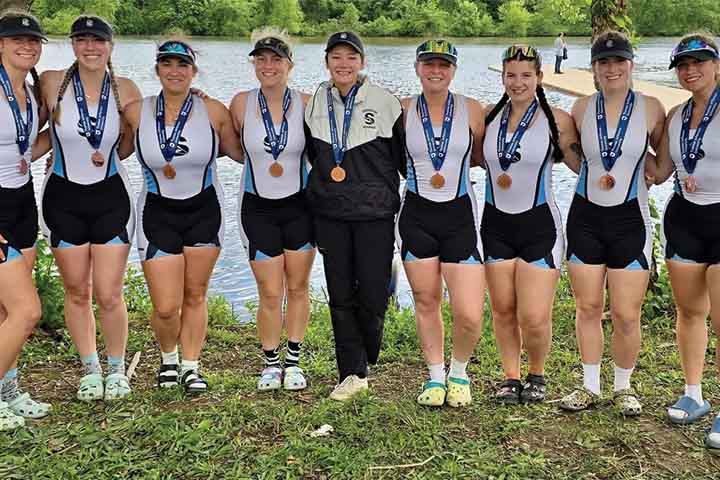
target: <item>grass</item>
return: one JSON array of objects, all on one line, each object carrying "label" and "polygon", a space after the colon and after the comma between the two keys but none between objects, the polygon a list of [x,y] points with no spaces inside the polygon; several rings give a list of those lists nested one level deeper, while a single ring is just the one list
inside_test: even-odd
[{"label": "grass", "polygon": [[[312,384],[302,393],[258,393],[254,387],[262,362],[253,324],[238,325],[227,303],[218,298],[210,301],[211,325],[202,362],[212,389],[205,397],[185,398],[180,391],[158,391],[151,386],[160,357],[147,322],[148,303],[132,274],[128,293],[132,307],[128,359],[139,350],[143,354],[133,382],[133,399],[124,402],[86,404],[73,400],[79,375],[77,355],[64,329],[52,334],[36,333],[22,355],[21,382],[36,398],[54,403],[54,413],[47,419],[29,422],[29,428],[0,436],[0,479],[92,479],[386,479],[485,478],[498,479],[590,479],[719,478],[720,461],[702,446],[711,418],[681,429],[670,425],[665,418],[665,407],[679,396],[683,384],[671,317],[661,315],[643,320],[643,348],[633,380],[646,409],[639,419],[622,419],[608,401],[591,411],[573,415],[562,413],[555,402],[582,379],[574,335],[574,308],[565,277],[561,283],[555,308],[553,348],[548,362],[549,402],[534,406],[499,407],[492,400],[495,386],[502,378],[489,320],[470,367],[475,401],[469,408],[430,410],[414,403],[425,374],[411,310],[389,311],[380,364],[371,370],[371,393],[344,405],[327,399],[335,381],[334,353],[327,306],[313,301],[312,321],[304,347],[303,362]],[[714,374],[714,340],[709,347],[705,391],[712,405],[720,405],[720,390]],[[325,423],[334,426],[333,434],[315,439],[309,434]],[[606,389],[612,384],[611,362],[605,361],[603,383]]]}]

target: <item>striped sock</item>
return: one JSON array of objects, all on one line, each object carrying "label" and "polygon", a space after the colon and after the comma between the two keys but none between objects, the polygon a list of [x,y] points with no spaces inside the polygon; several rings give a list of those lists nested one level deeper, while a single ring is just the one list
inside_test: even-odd
[{"label": "striped sock", "polygon": [[287,351],[285,359],[285,367],[299,366],[300,360],[300,354],[302,343],[300,342],[295,342],[288,340],[287,345]]},{"label": "striped sock", "polygon": [[107,360],[109,372],[111,374],[120,374],[125,375],[125,365],[124,356],[115,357],[111,356],[108,356]]},{"label": "striped sock", "polygon": [[279,367],[280,365],[279,350],[279,346],[271,350],[267,350],[263,349],[263,351],[265,358],[265,367]]},{"label": "striped sock", "polygon": [[17,372],[17,368],[13,368],[7,372],[3,379],[1,391],[0,396],[0,400],[7,402],[11,401],[17,398],[21,393],[18,388]]},{"label": "striped sock", "polygon": [[93,352],[92,354],[85,356],[81,356],[81,360],[86,374],[98,374],[102,375],[103,371],[101,366],[97,352]]}]

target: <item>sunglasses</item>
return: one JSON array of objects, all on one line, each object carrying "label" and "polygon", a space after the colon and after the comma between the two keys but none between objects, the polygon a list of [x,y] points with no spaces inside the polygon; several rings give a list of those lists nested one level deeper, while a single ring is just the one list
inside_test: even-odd
[{"label": "sunglasses", "polygon": [[504,51],[502,58],[504,62],[516,58],[523,60],[527,59],[530,60],[534,60],[540,58],[539,52],[533,47],[529,45],[512,45]]},{"label": "sunglasses", "polygon": [[158,54],[175,54],[186,57],[190,57],[194,62],[195,58],[195,54],[193,50],[187,45],[181,42],[175,41],[169,41],[164,43],[158,47]]},{"label": "sunglasses", "polygon": [[703,51],[711,53],[716,58],[720,57],[718,50],[713,46],[701,39],[692,39],[680,43],[675,47],[671,53],[670,58],[671,63],[674,63],[677,57],[693,52],[699,52]]},{"label": "sunglasses", "polygon": [[451,43],[447,41],[443,40],[428,40],[422,44],[417,48],[416,53],[418,55],[430,53],[443,54],[452,56],[457,58],[457,50],[455,46]]}]

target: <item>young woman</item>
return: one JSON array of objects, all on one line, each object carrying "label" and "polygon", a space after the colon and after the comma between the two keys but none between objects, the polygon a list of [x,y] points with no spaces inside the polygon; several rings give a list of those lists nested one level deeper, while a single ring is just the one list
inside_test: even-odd
[{"label": "young woman", "polygon": [[329,37],[326,47],[326,63],[331,79],[321,84],[308,104],[304,117],[311,136],[308,142],[309,159],[313,166],[307,188],[307,198],[315,217],[315,232],[319,250],[322,254],[329,295],[339,377],[339,383],[329,397],[342,401],[368,388],[367,365],[376,363],[381,345],[385,311],[388,303],[393,249],[394,216],[400,205],[398,172],[405,172],[404,139],[400,102],[388,92],[370,83],[360,72],[364,67],[365,55],[362,40],[353,32],[337,32]]},{"label": "young woman", "polygon": [[[162,361],[157,377],[158,387],[183,386],[187,393],[204,393],[209,385],[199,372],[199,359],[206,336],[208,315],[206,296],[210,277],[222,245],[225,213],[223,194],[216,167],[216,159],[220,152],[240,160],[241,151],[228,110],[221,102],[210,98],[202,99],[191,92],[191,85],[197,71],[195,52],[187,42],[173,39],[160,44],[156,53],[156,72],[162,86],[160,94],[129,105],[124,115],[127,132],[135,132],[135,151],[146,181],[138,201],[138,249],[153,305],[151,323],[161,350]],[[178,354],[178,342],[182,350],[182,362]]]},{"label": "young woman", "polygon": [[[39,85],[35,68],[42,52],[42,43],[47,40],[36,18],[26,13],[11,11],[0,16],[0,116],[3,120],[0,130],[0,431],[9,430],[23,426],[26,418],[41,418],[49,413],[51,405],[35,401],[17,387],[17,357],[41,315],[40,302],[32,280],[32,271],[36,255],[35,243],[38,235],[37,207],[29,168],[30,162],[47,152],[49,145],[47,134],[39,137],[38,132],[47,119],[47,112],[40,105]],[[31,72],[36,84],[31,88],[25,81]]]},{"label": "young woman", "polygon": [[607,281],[613,330],[611,347],[614,364],[614,401],[620,413],[630,416],[640,414],[642,407],[629,381],[640,350],[640,313],[648,281],[653,234],[648,205],[648,194],[645,179],[645,162],[648,146],[658,147],[664,123],[664,110],[658,99],[632,91],[633,50],[627,38],[618,32],[607,32],[597,37],[591,48],[592,69],[600,89],[599,93],[576,100],[572,110],[572,116],[579,132],[584,156],[574,198],[567,219],[568,246],[567,251],[568,268],[576,303],[576,332],[583,365],[584,384],[562,399],[560,407],[572,411],[583,410],[595,403],[600,394],[600,368],[603,346],[602,314],[604,309],[605,285]]},{"label": "young woman", "polygon": [[[407,184],[397,223],[396,236],[414,299],[418,334],[430,376],[417,400],[420,405],[439,407],[446,403],[454,408],[471,404],[470,382],[466,368],[481,333],[485,283],[477,204],[469,175],[471,163],[479,165],[484,127],[484,115],[480,102],[448,91],[457,69],[458,52],[455,46],[444,40],[427,40],[416,49],[415,70],[422,86],[422,94],[402,100],[405,122],[407,157]],[[449,372],[446,380],[444,354],[444,327],[440,309],[444,281],[447,286],[453,318],[452,353]]]},{"label": "young woman", "polygon": [[[248,254],[259,292],[257,327],[265,360],[265,367],[258,382],[258,390],[286,389],[303,390],[307,384],[300,362],[300,350],[309,318],[309,276],[315,253],[312,220],[304,198],[309,168],[305,153],[304,108],[309,96],[287,86],[289,74],[293,67],[293,56],[286,33],[273,29],[263,29],[251,35],[255,45],[250,53],[260,87],[236,94],[230,108],[236,130],[241,135],[245,156],[244,178],[240,192],[239,221],[243,243]],[[283,321],[283,302],[287,290],[287,351],[283,370],[280,363],[279,353]]]},{"label": "young woman", "polygon": [[[675,68],[680,85],[693,94],[690,100],[670,110],[664,136],[657,157],[658,164],[656,182],[661,184],[675,170],[675,189],[666,206],[663,221],[666,261],[677,310],[677,339],[685,381],[685,394],[667,410],[672,423],[685,424],[694,423],[710,411],[710,403],[703,398],[701,383],[708,340],[706,321],[709,313],[716,333],[720,334],[720,232],[714,218],[720,211],[720,176],[713,162],[720,161],[720,58],[717,44],[709,35],[691,34],[684,37],[672,51],[670,68]],[[712,449],[720,449],[720,415],[717,415],[705,444]],[[716,349],[716,365],[720,367],[720,343]]]},{"label": "young woman", "polygon": [[[119,154],[124,142],[131,141],[131,135],[122,136],[121,121],[123,107],[140,97],[139,90],[131,80],[114,75],[110,57],[113,49],[113,30],[103,19],[93,16],[80,16],[72,24],[70,36],[76,60],[66,71],[45,71],[41,78],[43,97],[51,109],[51,128],[53,147],[52,165],[46,177],[42,195],[41,220],[44,232],[50,244],[65,287],[65,320],[75,346],[80,354],[85,374],[81,379],[77,395],[80,400],[119,399],[131,393],[124,362],[128,328],[127,311],[122,292],[130,241],[135,225],[128,179]],[[92,297],[96,300],[108,358],[108,375],[104,377],[97,351],[95,319],[92,306]]]},{"label": "young woman", "polygon": [[[512,45],[503,54],[503,84],[505,92],[499,103],[490,110],[485,122],[488,128],[484,145],[484,155],[486,167],[486,202],[484,207],[481,232],[485,253],[487,282],[492,306],[494,330],[505,378],[495,397],[500,403],[538,402],[544,400],[546,384],[543,367],[551,345],[552,327],[552,306],[565,246],[560,213],[553,196],[552,177],[553,163],[562,160],[575,172],[579,172],[580,160],[573,146],[577,147],[577,132],[569,114],[548,104],[542,84],[541,55],[531,46]],[[524,385],[520,380],[520,357],[523,346],[528,354],[528,373]]]}]

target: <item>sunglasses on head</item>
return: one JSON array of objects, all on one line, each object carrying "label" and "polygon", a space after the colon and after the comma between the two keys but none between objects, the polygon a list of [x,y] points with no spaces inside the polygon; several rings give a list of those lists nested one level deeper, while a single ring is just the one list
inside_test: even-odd
[{"label": "sunglasses on head", "polygon": [[181,42],[177,41],[169,41],[162,44],[158,49],[158,54],[166,54],[171,53],[191,57],[194,61],[195,57],[195,52],[187,45]]},{"label": "sunglasses on head", "polygon": [[711,53],[716,58],[720,57],[718,50],[715,47],[703,40],[698,38],[694,38],[680,43],[674,48],[670,56],[671,63],[674,63],[677,57],[688,53],[705,51]]},{"label": "sunglasses on head", "polygon": [[444,40],[429,40],[421,44],[417,49],[417,54],[430,53],[446,54],[448,55],[457,56],[457,50],[451,43]]},{"label": "sunglasses on head", "polygon": [[533,47],[529,45],[512,45],[506,49],[503,54],[503,61],[505,61],[518,58],[524,60],[524,59],[533,60],[540,58],[538,51]]}]

